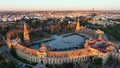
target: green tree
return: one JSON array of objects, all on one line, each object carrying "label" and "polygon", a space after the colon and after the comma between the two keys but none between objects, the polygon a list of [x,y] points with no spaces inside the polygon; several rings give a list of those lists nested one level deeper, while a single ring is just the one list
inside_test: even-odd
[{"label": "green tree", "polygon": [[74,63],[70,62],[72,63],[63,63],[64,68],[74,68]]},{"label": "green tree", "polygon": [[16,49],[12,46],[11,45],[10,52],[12,55],[16,55]]},{"label": "green tree", "polygon": [[94,64],[97,65],[102,65],[103,59],[101,58],[95,58],[94,60]]}]

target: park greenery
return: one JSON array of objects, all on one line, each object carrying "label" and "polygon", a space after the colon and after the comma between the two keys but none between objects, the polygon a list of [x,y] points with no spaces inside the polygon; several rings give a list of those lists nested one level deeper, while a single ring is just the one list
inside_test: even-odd
[{"label": "park greenery", "polygon": [[75,66],[73,62],[68,63],[58,64],[46,64],[46,68],[74,68],[74,66]]},{"label": "park greenery", "polygon": [[[62,21],[59,20],[61,19],[55,18],[52,19],[52,18],[45,20],[41,20],[29,19],[25,19],[25,22],[28,24],[29,28],[33,28],[31,29],[30,30],[34,29],[32,30],[34,31],[30,31],[30,36],[33,40],[34,38],[37,39],[41,39],[45,37],[48,38],[52,35],[59,35],[71,32],[74,32],[75,30],[76,24],[74,23],[67,23],[70,21],[74,22],[75,21],[78,19],[75,19],[67,17]],[[79,18],[82,19],[80,21],[80,25],[86,26],[87,22],[87,19],[83,18]]]},{"label": "park greenery", "polygon": [[1,62],[0,63],[0,68],[15,68],[15,63],[10,59],[5,59]]},{"label": "park greenery", "polygon": [[118,40],[120,41],[120,25],[114,25],[110,26],[106,27],[108,28],[103,29],[103,31],[111,36],[112,36]]},{"label": "park greenery", "polygon": [[5,58],[2,57],[2,52],[0,50],[0,68],[15,68],[15,64],[11,59]]},{"label": "park greenery", "polygon": [[[77,23],[77,18],[75,18],[65,17],[62,22],[60,18],[50,18],[46,20],[36,19],[24,19],[22,20],[26,22],[28,26],[28,30],[30,34],[30,39],[31,37],[33,41],[34,40],[39,39],[37,40],[44,38],[48,38],[52,35],[59,35],[71,32],[74,32],[75,31],[76,21]],[[17,30],[17,34],[18,33],[20,34],[20,38],[22,38],[23,34],[22,36],[23,32],[23,24],[21,24],[17,22],[18,23],[6,24],[2,24],[0,27],[0,33],[2,36],[6,36],[7,32],[11,30]],[[85,17],[80,17],[80,25],[82,26],[86,26],[87,22],[88,19]],[[69,21],[73,22],[75,23],[69,23]],[[0,45],[1,43],[3,41],[0,41]],[[13,35],[14,37],[14,34]]]},{"label": "park greenery", "polygon": [[94,68],[92,67],[97,68],[103,64],[103,59],[98,57],[94,57],[92,55],[90,58],[90,66],[89,64],[88,68]]}]

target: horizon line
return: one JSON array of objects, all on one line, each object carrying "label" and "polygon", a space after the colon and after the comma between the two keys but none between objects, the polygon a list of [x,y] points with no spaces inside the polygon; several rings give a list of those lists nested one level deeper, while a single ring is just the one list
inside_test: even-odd
[{"label": "horizon line", "polygon": [[[0,10],[0,12],[3,11],[92,11],[92,9],[85,9],[81,10],[75,9],[63,9],[61,10]],[[120,9],[115,10],[111,9],[105,9],[107,10],[98,9],[100,10],[96,9],[94,10],[97,11],[120,11]]]}]

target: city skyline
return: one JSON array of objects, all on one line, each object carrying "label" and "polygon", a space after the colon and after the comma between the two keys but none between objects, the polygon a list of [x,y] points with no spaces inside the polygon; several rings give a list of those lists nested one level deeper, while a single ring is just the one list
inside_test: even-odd
[{"label": "city skyline", "polygon": [[95,8],[97,10],[120,10],[120,3],[119,5],[120,1],[118,0],[91,0],[93,1],[89,0],[58,0],[60,1],[56,0],[30,0],[32,1],[28,0],[1,0],[0,5],[0,11],[27,11],[42,10],[92,10],[90,9]]}]

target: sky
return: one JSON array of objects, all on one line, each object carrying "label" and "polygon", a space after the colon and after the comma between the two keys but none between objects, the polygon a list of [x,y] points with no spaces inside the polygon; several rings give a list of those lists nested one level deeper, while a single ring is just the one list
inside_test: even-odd
[{"label": "sky", "polygon": [[95,8],[97,10],[120,10],[120,0],[0,0],[0,11],[4,11],[6,10],[11,11],[15,10],[16,11],[22,10],[23,12],[23,10],[27,11],[34,10],[92,10],[90,9]]}]

